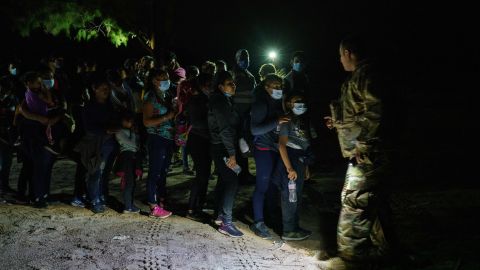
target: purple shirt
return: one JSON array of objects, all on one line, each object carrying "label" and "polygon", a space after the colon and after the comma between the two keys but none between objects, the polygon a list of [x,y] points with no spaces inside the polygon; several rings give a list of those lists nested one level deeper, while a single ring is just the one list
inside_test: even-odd
[{"label": "purple shirt", "polygon": [[48,109],[47,103],[42,100],[41,99],[38,95],[39,94],[35,93],[29,89],[25,92],[25,100],[28,108],[31,113],[37,114],[45,116],[47,115],[47,107]]}]

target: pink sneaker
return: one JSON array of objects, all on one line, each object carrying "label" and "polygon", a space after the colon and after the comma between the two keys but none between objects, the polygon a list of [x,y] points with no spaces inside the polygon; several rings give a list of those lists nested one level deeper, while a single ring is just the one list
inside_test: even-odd
[{"label": "pink sneaker", "polygon": [[165,210],[159,206],[155,206],[151,211],[150,213],[150,217],[165,218],[166,218],[172,215],[172,212]]}]

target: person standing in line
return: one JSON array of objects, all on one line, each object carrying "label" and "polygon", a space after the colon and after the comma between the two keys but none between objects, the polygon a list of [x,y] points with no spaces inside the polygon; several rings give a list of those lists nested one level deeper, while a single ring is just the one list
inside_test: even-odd
[{"label": "person standing in line", "polygon": [[240,116],[233,106],[232,96],[236,94],[236,86],[233,77],[229,71],[222,71],[217,74],[214,84],[214,91],[209,98],[208,109],[208,125],[210,134],[211,150],[212,158],[218,171],[218,180],[216,190],[216,199],[218,216],[215,222],[219,226],[218,231],[232,237],[242,237],[243,233],[237,229],[232,220],[232,214],[235,196],[238,188],[239,177],[237,172],[233,171],[238,168],[237,159],[239,152],[238,139],[241,128]]},{"label": "person standing in line", "polygon": [[251,112],[251,131],[253,135],[253,152],[256,168],[256,175],[255,190],[253,196],[253,203],[254,223],[249,227],[255,234],[263,239],[269,239],[272,237],[265,223],[264,214],[264,206],[267,205],[268,210],[267,217],[271,217],[273,212],[271,205],[275,203],[275,188],[272,181],[276,166],[280,158],[278,151],[278,134],[280,125],[289,121],[291,116],[285,115],[282,104],[283,90],[283,79],[279,76],[275,74],[269,74],[257,87],[254,91],[255,96]]},{"label": "person standing in line", "polygon": [[[235,57],[236,61],[232,71],[236,86],[236,93],[233,99],[234,106],[239,115],[241,123],[241,132],[239,139],[242,138],[247,143],[251,145],[252,137],[250,129],[250,115],[253,98],[253,92],[257,84],[255,78],[248,69],[250,64],[249,52],[245,49],[241,49],[236,52]],[[248,170],[248,157],[241,156],[240,154],[238,162],[243,169],[240,175],[240,184],[248,184],[254,182],[255,178]]]}]

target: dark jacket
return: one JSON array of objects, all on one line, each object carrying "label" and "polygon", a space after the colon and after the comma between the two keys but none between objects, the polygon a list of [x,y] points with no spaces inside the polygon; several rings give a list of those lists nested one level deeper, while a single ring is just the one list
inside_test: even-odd
[{"label": "dark jacket", "polygon": [[93,174],[99,168],[102,161],[101,152],[101,147],[109,137],[105,135],[100,135],[91,133],[84,136],[76,146],[75,145],[74,151],[80,153],[80,161],[87,170],[89,174]]},{"label": "dark jacket", "polygon": [[263,84],[261,84],[254,90],[254,101],[251,110],[251,131],[254,137],[254,143],[257,147],[270,149],[276,151],[278,143],[278,117],[284,114],[282,106],[282,101],[273,99],[265,90]]},{"label": "dark jacket", "polygon": [[233,107],[231,99],[218,92],[214,92],[210,98],[209,102],[208,119],[208,123],[210,134],[210,140],[212,144],[223,144],[226,150],[230,156],[234,156],[236,154],[236,150],[238,143],[238,136],[240,129],[240,122],[239,115]]},{"label": "dark jacket", "polygon": [[92,101],[85,106],[82,112],[82,119],[84,124],[84,128],[87,133],[91,133],[99,135],[105,135],[107,129],[113,127],[120,122],[115,116],[112,105],[108,102],[104,104],[100,104],[94,101]]},{"label": "dark jacket", "polygon": [[[285,77],[284,81],[285,85],[285,94],[290,94],[294,92],[297,92],[302,94],[306,96],[308,95],[309,85],[309,80],[306,74],[298,72],[291,70]],[[307,99],[308,101],[308,96]]]},{"label": "dark jacket", "polygon": [[18,106],[18,99],[13,94],[0,101],[0,144],[3,142],[9,145],[9,144],[13,143],[14,137],[14,131],[16,130],[13,124],[16,107]]},{"label": "dark jacket", "polygon": [[236,92],[233,98],[233,102],[235,106],[240,113],[243,113],[244,111],[249,109],[252,102],[252,92],[256,85],[255,77],[247,70],[243,70],[236,68],[234,68],[233,74],[236,85]]},{"label": "dark jacket", "polygon": [[191,96],[185,106],[185,112],[188,118],[188,121],[191,126],[190,132],[200,136],[207,139],[209,138],[209,129],[207,117],[208,117],[208,103],[209,99],[207,95],[201,92],[199,94]]}]

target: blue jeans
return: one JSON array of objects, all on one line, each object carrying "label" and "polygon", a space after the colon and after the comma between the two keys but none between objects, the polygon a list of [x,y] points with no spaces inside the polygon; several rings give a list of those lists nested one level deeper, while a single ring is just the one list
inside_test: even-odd
[{"label": "blue jeans", "polygon": [[285,233],[294,231],[299,228],[299,218],[298,211],[301,205],[302,194],[305,171],[305,165],[299,161],[299,157],[303,155],[304,151],[287,147],[288,156],[292,166],[297,174],[296,184],[297,202],[289,202],[288,175],[284,163],[280,160],[277,164],[273,181],[280,191],[282,215],[283,232]]},{"label": "blue jeans", "polygon": [[232,221],[233,209],[235,196],[238,188],[238,176],[231,169],[227,167],[223,159],[224,157],[228,157],[228,155],[223,145],[224,144],[213,144],[211,150],[212,148],[212,157],[214,161],[216,167],[218,171],[218,177],[216,189],[215,189],[217,209],[219,214],[223,215],[223,223],[231,223]]},{"label": "blue jeans", "polygon": [[101,153],[101,158],[102,160],[100,166],[94,173],[89,175],[87,185],[89,200],[90,198],[92,205],[96,205],[101,203],[101,197],[104,195],[102,187],[102,180],[106,175],[110,173],[110,171],[107,167],[107,164],[117,146],[116,142],[113,138],[109,138],[111,139],[106,140],[100,149]]},{"label": "blue jeans", "polygon": [[[276,166],[279,161],[279,154],[276,152],[268,150],[259,150],[255,148],[254,151],[254,156],[256,167],[256,181],[255,190],[253,196],[253,203],[254,221],[257,222],[264,221],[264,208],[265,198],[274,193],[269,191],[274,189],[272,185],[272,177],[274,173]],[[272,203],[273,199],[269,197],[269,201]]]},{"label": "blue jeans", "polygon": [[100,187],[102,194],[105,199],[109,194],[109,186],[110,174],[113,168],[113,167],[115,160],[119,153],[119,146],[116,140],[113,140],[112,145],[108,146],[112,148],[111,153],[106,161],[104,169],[100,183]]},{"label": "blue jeans", "polygon": [[147,188],[148,202],[150,204],[157,204],[166,198],[166,177],[172,156],[174,142],[173,141],[154,134],[148,134],[147,144],[149,167],[147,183],[146,188]]}]

